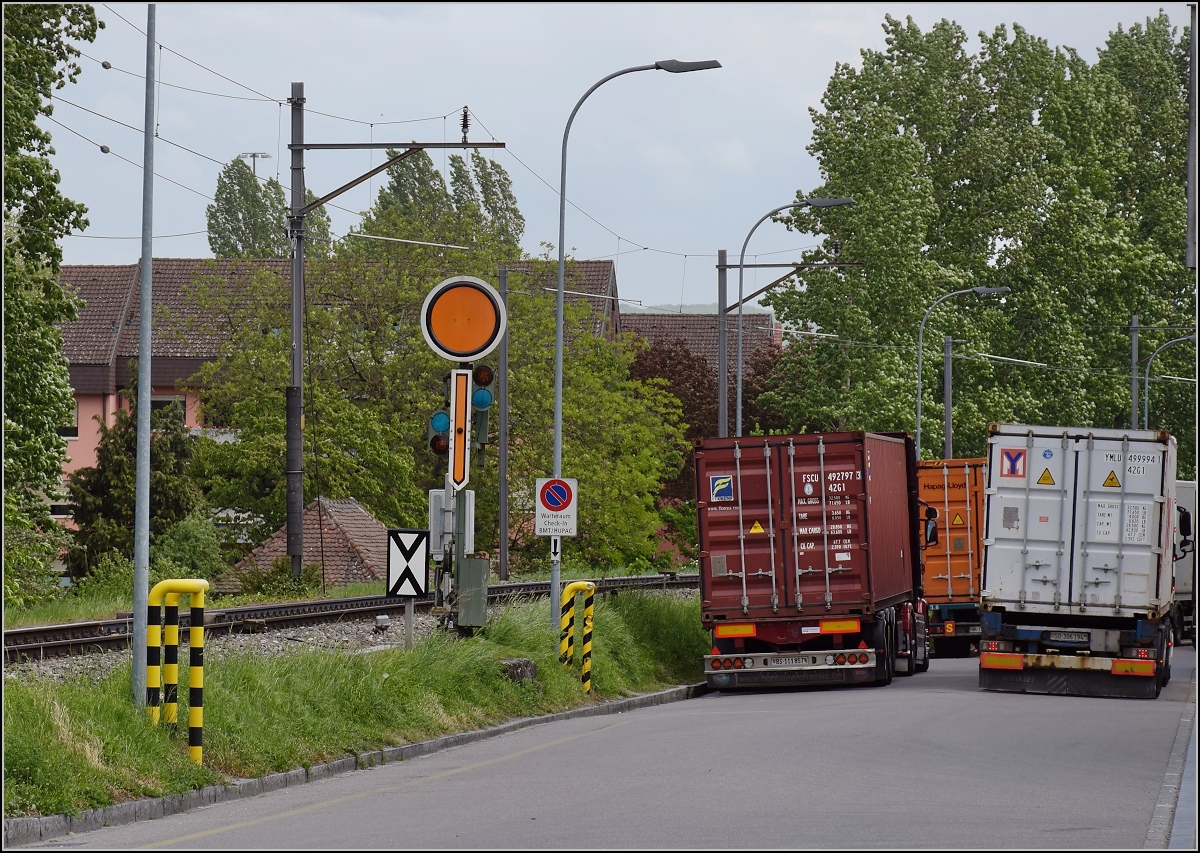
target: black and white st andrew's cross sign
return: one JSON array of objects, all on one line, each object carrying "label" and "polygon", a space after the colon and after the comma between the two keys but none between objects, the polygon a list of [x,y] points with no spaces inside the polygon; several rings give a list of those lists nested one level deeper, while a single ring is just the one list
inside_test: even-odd
[{"label": "black and white st andrew's cross sign", "polygon": [[400,597],[425,595],[427,587],[430,534],[430,530],[388,529],[387,586],[387,596]]}]

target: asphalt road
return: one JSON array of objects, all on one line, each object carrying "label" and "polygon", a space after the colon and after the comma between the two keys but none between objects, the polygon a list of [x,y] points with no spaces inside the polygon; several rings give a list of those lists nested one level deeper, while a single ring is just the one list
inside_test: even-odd
[{"label": "asphalt road", "polygon": [[1195,649],[1177,649],[1172,681],[1156,701],[987,693],[976,689],[976,660],[934,660],[929,672],[885,686],[718,694],[616,714],[556,720],[417,758],[164,818],[102,829],[32,846],[95,849],[758,849],[952,849],[1143,848],[1156,820],[1181,718],[1193,709]]}]

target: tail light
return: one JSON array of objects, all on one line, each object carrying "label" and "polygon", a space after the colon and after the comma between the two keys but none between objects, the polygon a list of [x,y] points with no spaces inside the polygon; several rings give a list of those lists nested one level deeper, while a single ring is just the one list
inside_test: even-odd
[{"label": "tail light", "polygon": [[713,670],[746,669],[752,668],[754,664],[752,658],[748,657],[736,657],[734,658],[713,658],[710,663]]},{"label": "tail light", "polygon": [[998,640],[981,640],[979,644],[979,651],[984,652],[1010,652],[1014,651],[1014,643],[1010,641]]},{"label": "tail light", "polygon": [[1153,660],[1157,657],[1155,649],[1144,647],[1126,647],[1121,649],[1121,654],[1123,658],[1143,660]]}]

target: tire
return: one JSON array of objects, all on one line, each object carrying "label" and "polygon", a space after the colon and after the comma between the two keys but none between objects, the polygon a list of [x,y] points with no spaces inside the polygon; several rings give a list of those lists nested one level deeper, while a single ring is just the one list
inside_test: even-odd
[{"label": "tire", "polygon": [[[1173,654],[1173,646],[1168,640],[1165,652],[1165,660],[1162,670],[1163,678],[1162,682],[1164,686],[1170,682],[1171,676],[1171,666]],[[1168,637],[1172,636],[1170,630],[1166,632]]]}]

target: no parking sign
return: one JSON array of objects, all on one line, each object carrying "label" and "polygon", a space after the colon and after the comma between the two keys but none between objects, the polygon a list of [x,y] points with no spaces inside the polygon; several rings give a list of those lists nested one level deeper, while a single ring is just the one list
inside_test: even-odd
[{"label": "no parking sign", "polygon": [[536,497],[535,536],[577,536],[577,483],[576,479],[556,478],[538,478],[536,482]]}]

